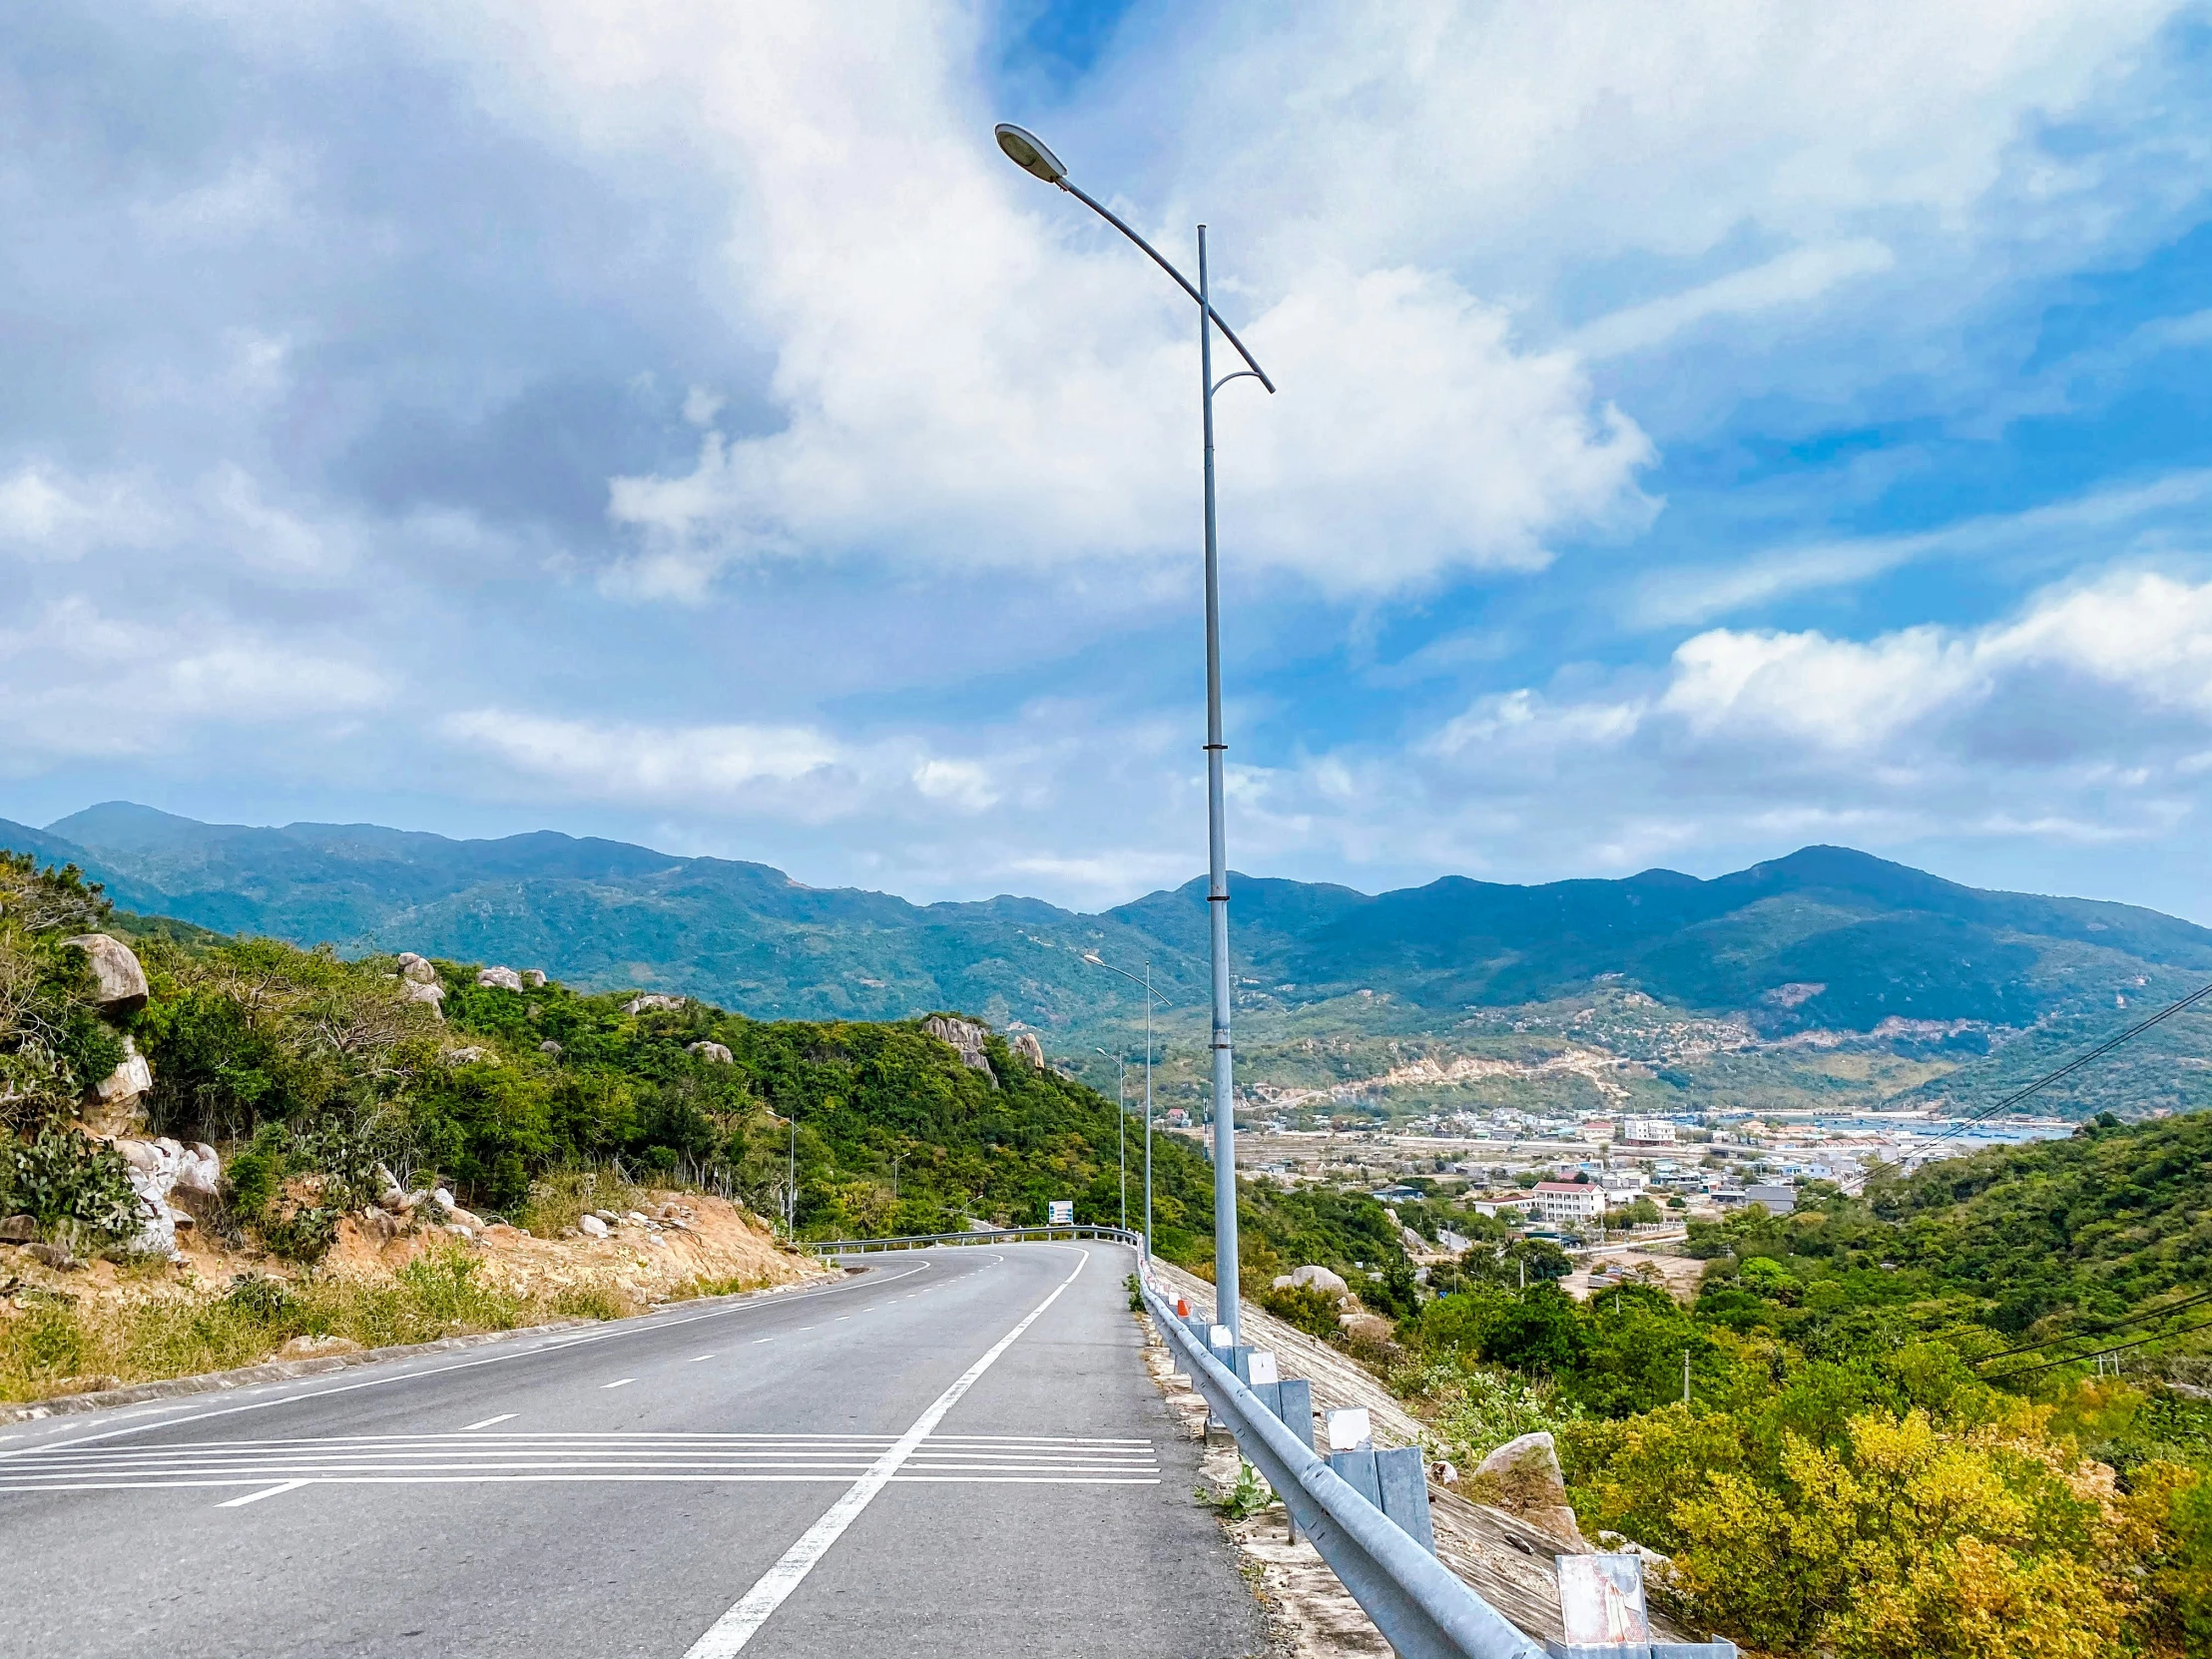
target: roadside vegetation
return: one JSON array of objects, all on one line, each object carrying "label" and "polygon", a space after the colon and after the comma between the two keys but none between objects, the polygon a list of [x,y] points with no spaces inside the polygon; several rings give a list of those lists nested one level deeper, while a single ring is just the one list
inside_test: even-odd
[{"label": "roadside vegetation", "polygon": [[[1692,1230],[1691,1249],[1709,1263],[1696,1302],[1685,1308],[1656,1284],[1628,1282],[1577,1303],[1547,1277],[1522,1287],[1505,1251],[1479,1243],[1398,1328],[1391,1382],[1428,1423],[1437,1451],[1465,1465],[1517,1433],[1554,1432],[1583,1529],[1624,1535],[1669,1557],[1659,1588],[1684,1618],[1763,1653],[1859,1659],[2212,1652],[2212,1308],[2197,1303],[2212,1256],[2212,1113],[2134,1125],[2092,1122],[2068,1140],[1989,1151],[1875,1187],[1864,1200],[1816,1187],[1789,1218],[1754,1209]],[[2124,1375],[2099,1377],[2076,1357],[2137,1339]]]}]

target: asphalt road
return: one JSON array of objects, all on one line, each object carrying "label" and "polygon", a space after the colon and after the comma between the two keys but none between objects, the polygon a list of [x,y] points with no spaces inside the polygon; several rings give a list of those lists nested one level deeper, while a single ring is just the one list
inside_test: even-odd
[{"label": "asphalt road", "polygon": [[12,1659],[334,1655],[694,1659],[855,1656],[1240,1656],[1262,1651],[1258,1610],[1213,1519],[1192,1501],[1198,1462],[1146,1375],[1123,1284],[1131,1253],[1093,1242],[868,1257],[868,1272],[804,1294],[672,1309],[642,1320],[371,1367],[261,1388],[0,1427],[0,1649]]}]

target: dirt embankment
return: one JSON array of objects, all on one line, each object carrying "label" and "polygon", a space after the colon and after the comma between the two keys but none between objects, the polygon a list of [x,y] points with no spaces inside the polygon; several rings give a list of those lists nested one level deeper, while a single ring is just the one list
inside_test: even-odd
[{"label": "dirt embankment", "polygon": [[680,1298],[766,1290],[817,1280],[838,1271],[781,1245],[760,1220],[738,1206],[693,1194],[631,1189],[622,1211],[603,1210],[552,1239],[500,1224],[467,1226],[372,1213],[345,1218],[332,1248],[310,1269],[260,1253],[226,1249],[206,1225],[180,1229],[177,1260],[82,1261],[39,1247],[0,1249],[0,1401],[36,1401],[232,1371],[273,1361],[317,1360],[568,1320],[622,1318]]},{"label": "dirt embankment", "polygon": [[[348,1217],[320,1270],[358,1279],[385,1277],[424,1254],[462,1244],[478,1261],[484,1283],[521,1298],[554,1298],[564,1292],[604,1288],[636,1301],[656,1302],[705,1289],[765,1288],[834,1273],[814,1258],[785,1248],[751,1212],[719,1199],[689,1193],[647,1191],[633,1211],[604,1213],[618,1217],[602,1239],[579,1235],[548,1240],[500,1223],[477,1229],[445,1228],[424,1224],[389,1237],[384,1229]],[[229,1256],[210,1265],[226,1276],[239,1270]]]}]

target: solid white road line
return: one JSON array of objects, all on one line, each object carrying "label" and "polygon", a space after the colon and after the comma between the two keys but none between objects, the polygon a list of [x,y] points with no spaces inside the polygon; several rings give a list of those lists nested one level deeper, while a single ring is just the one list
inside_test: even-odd
[{"label": "solid white road line", "polygon": [[900,1439],[817,1521],[753,1587],[686,1652],[685,1659],[728,1659],[742,1650],[763,1625],[935,1428],[938,1423],[1009,1347],[1054,1304],[1087,1264],[1089,1252],[1083,1251],[1075,1270],[929,1405]]},{"label": "solid white road line", "polygon": [[602,1385],[603,1389],[611,1389],[626,1385],[634,1382],[635,1378],[625,1378]]},{"label": "solid white road line", "polygon": [[305,1480],[293,1479],[271,1485],[260,1490],[221,1503],[217,1507],[243,1507],[267,1498],[284,1493],[309,1483]]},{"label": "solid white road line", "polygon": [[465,1426],[457,1432],[465,1433],[483,1429],[514,1418],[519,1413],[507,1412],[488,1417]]}]

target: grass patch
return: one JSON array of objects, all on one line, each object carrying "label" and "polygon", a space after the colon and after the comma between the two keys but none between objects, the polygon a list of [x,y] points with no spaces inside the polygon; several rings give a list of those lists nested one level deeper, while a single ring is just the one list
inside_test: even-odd
[{"label": "grass patch", "polygon": [[241,1275],[225,1293],[192,1297],[151,1294],[135,1300],[90,1304],[56,1293],[37,1298],[12,1315],[0,1314],[0,1401],[24,1401],[107,1386],[234,1369],[263,1362],[294,1337],[340,1337],[367,1349],[421,1343],[452,1336],[512,1330],[560,1318],[619,1319],[638,1311],[630,1301],[603,1286],[572,1287],[549,1296],[518,1296],[483,1281],[478,1260],[458,1246],[410,1261],[383,1285],[328,1277],[293,1281]]},{"label": "grass patch", "polygon": [[670,1300],[687,1300],[735,1295],[766,1289],[775,1282],[765,1275],[734,1275],[723,1277],[699,1277],[685,1282],[669,1292]]},{"label": "grass patch", "polygon": [[645,1190],[617,1177],[608,1169],[573,1167],[553,1171],[529,1185],[529,1196],[513,1217],[514,1225],[540,1238],[555,1239],[576,1228],[581,1217],[591,1211],[606,1210],[621,1214],[643,1207]]}]

